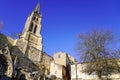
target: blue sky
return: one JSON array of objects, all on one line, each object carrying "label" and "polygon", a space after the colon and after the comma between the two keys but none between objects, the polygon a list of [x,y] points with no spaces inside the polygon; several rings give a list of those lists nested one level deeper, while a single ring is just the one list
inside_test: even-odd
[{"label": "blue sky", "polygon": [[119,35],[120,33],[120,0],[0,0],[0,22],[4,23],[3,24],[3,27],[1,31],[8,35],[11,33],[17,32],[21,32],[23,29],[26,19],[35,7],[38,2],[40,2],[40,9],[42,16],[42,31],[41,33],[43,37],[43,41],[44,51],[48,53],[49,55],[53,55],[54,52],[58,52],[61,51],[66,52],[75,57],[77,57],[76,50],[76,45],[78,37],[77,38],[78,34],[86,32],[93,29],[103,29],[112,31],[116,37],[120,37]]}]

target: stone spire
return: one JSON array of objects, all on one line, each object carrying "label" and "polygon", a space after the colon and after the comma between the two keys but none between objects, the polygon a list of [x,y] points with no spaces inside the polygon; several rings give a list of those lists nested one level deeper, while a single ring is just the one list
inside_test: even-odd
[{"label": "stone spire", "polygon": [[[20,40],[26,41],[27,42],[26,45],[29,45],[34,47],[40,50],[41,52],[42,50],[42,37],[40,33],[41,33],[41,29],[42,25],[41,27],[41,21],[42,17],[40,13],[40,3],[38,3],[35,8],[32,12],[28,17],[25,24],[23,31],[20,37]],[[25,52],[26,51],[22,52],[25,53]]]},{"label": "stone spire", "polygon": [[34,10],[34,11],[38,13],[39,15],[40,11],[40,4],[39,1]]}]

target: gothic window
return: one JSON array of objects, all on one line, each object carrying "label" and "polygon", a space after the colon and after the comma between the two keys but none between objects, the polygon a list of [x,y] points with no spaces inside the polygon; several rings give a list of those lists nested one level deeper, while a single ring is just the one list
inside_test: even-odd
[{"label": "gothic window", "polygon": [[36,20],[38,21],[38,17]]},{"label": "gothic window", "polygon": [[29,31],[33,32],[32,31],[33,27],[33,23],[32,23],[29,28]]},{"label": "gothic window", "polygon": [[37,19],[35,18],[37,17],[33,17],[33,20]]},{"label": "gothic window", "polygon": [[37,25],[35,25],[34,32],[35,33],[36,33]]}]

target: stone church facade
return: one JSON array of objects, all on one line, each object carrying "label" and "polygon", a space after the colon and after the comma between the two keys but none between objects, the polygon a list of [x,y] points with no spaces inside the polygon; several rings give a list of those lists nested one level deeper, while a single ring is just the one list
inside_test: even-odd
[{"label": "stone church facade", "polygon": [[32,12],[28,17],[25,24],[24,28],[22,32],[17,40],[13,40],[12,38],[4,36],[3,34],[0,34],[0,80],[38,80],[70,80],[71,70],[70,68],[71,64],[75,63],[75,59],[66,53],[61,52],[55,53],[53,57],[52,57],[43,51],[42,38],[41,33],[40,35],[41,29],[41,21],[42,17],[40,13],[40,4],[38,3],[34,10]]}]

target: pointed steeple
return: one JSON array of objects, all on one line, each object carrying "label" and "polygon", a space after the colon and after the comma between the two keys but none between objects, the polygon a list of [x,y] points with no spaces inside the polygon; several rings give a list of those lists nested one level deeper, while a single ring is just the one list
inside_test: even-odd
[{"label": "pointed steeple", "polygon": [[[20,49],[22,53],[26,55],[29,59],[36,62],[40,62],[41,58],[41,54],[42,55],[41,53],[43,48],[42,42],[42,38],[43,40],[41,33],[40,35],[41,30],[41,26],[42,28],[41,23],[42,17],[40,13],[40,3],[38,3],[34,9],[28,17],[25,24],[23,31],[16,43],[16,46]],[[24,43],[24,47],[23,45]]]},{"label": "pointed steeple", "polygon": [[40,4],[39,1],[34,10],[34,11],[38,13],[40,13]]}]

